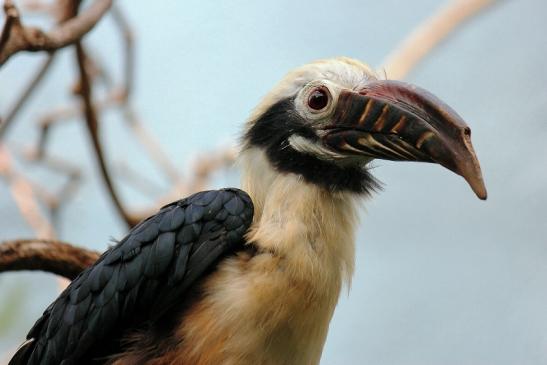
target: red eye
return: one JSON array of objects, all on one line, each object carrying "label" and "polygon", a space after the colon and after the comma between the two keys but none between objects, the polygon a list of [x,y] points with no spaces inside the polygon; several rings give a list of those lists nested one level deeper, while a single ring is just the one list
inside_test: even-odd
[{"label": "red eye", "polygon": [[324,87],[319,87],[312,91],[308,99],[308,104],[311,109],[316,110],[318,111],[323,109],[328,105],[329,101],[329,94],[328,90]]}]

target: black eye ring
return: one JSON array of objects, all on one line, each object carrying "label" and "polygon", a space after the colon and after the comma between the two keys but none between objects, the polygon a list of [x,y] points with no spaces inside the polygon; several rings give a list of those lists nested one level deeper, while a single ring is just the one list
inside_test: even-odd
[{"label": "black eye ring", "polygon": [[312,110],[319,111],[323,110],[324,108],[328,106],[330,99],[330,94],[327,88],[322,86],[316,88],[309,94],[308,101],[308,105]]}]

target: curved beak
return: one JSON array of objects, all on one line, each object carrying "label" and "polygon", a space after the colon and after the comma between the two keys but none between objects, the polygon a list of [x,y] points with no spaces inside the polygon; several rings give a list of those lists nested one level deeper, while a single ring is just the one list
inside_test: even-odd
[{"label": "curved beak", "polygon": [[438,163],[463,177],[480,199],[486,199],[487,194],[479,163],[472,146],[470,136],[471,132],[469,127],[455,111],[429,92],[413,85],[397,81],[374,81],[358,92],[346,90],[340,93],[337,105],[333,115],[332,123],[324,128],[323,142],[330,148],[343,153],[397,161],[417,161]]}]

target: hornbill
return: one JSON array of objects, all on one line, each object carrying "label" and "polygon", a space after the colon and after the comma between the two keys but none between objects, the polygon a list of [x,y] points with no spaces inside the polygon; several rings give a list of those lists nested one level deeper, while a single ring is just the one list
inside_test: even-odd
[{"label": "hornbill", "polygon": [[479,198],[487,199],[478,161],[471,145],[469,128],[456,112],[427,91],[407,83],[379,79],[367,65],[348,57],[314,62],[292,71],[266,96],[245,125],[239,161],[242,168],[242,190],[228,189],[201,192],[170,204],[136,226],[120,241],[104,253],[95,264],[82,272],[47,309],[31,330],[10,364],[193,364],[207,365],[228,364],[318,364],[331,318],[343,285],[351,280],[354,264],[354,239],[359,201],[380,186],[370,173],[369,162],[376,159],[435,162],[464,177]]}]

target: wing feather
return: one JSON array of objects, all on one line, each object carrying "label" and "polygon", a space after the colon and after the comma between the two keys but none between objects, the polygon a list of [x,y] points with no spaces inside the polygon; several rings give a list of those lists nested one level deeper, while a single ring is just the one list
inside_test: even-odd
[{"label": "wing feather", "polygon": [[224,189],[198,193],[165,206],[155,215],[145,220],[132,229],[124,239],[104,253],[95,264],[81,273],[47,309],[28,334],[29,341],[15,355],[10,364],[71,365],[87,360],[96,347],[107,339],[115,342],[125,325],[137,318],[143,321],[154,319],[182,301],[188,288],[213,267],[218,260],[242,248],[244,243],[244,235],[252,221],[253,209],[252,202],[246,193],[237,189]]}]

